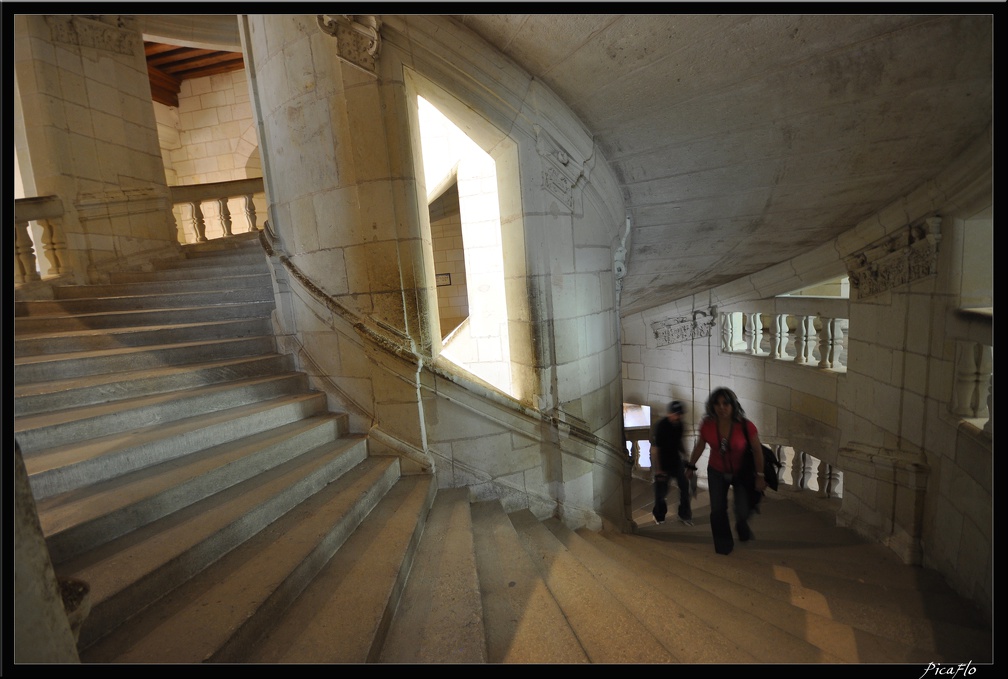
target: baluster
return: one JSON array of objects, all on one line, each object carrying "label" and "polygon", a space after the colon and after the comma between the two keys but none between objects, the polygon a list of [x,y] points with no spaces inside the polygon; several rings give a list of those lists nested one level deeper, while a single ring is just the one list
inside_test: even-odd
[{"label": "baluster", "polygon": [[991,372],[989,379],[989,385],[986,399],[988,414],[988,419],[983,428],[986,433],[992,436],[993,434],[993,373]]},{"label": "baluster", "polygon": [[832,499],[838,499],[842,497],[842,473],[830,464],[828,467],[827,488],[826,497]]},{"label": "baluster", "polygon": [[34,248],[29,232],[30,221],[15,222],[15,283],[21,283],[40,280]]},{"label": "baluster", "polygon": [[232,222],[228,202],[228,198],[224,197],[216,200],[218,206],[221,225],[224,238],[233,235],[231,231]]},{"label": "baluster", "polygon": [[731,332],[732,318],[731,314],[725,313],[720,313],[721,323],[721,348],[723,352],[729,352],[731,349]]},{"label": "baluster", "polygon": [[771,333],[762,314],[760,314],[760,320],[759,318],[760,327],[759,350],[759,354],[763,356],[768,356],[771,354],[772,346]]},{"label": "baluster", "polygon": [[955,370],[955,378],[951,408],[953,414],[962,417],[973,417],[974,412],[973,399],[975,394],[977,367],[976,344],[969,342],[957,342],[956,347]]},{"label": "baluster", "polygon": [[[801,317],[793,316],[785,316],[785,330],[786,334],[782,358],[798,362],[800,355],[800,347],[799,334],[801,331]],[[794,319],[796,329],[792,332],[790,325],[787,321],[788,317]]]},{"label": "baluster", "polygon": [[774,316],[774,320],[771,332],[771,357],[775,359],[781,359],[786,357],[787,329],[786,315],[782,314],[778,314]]},{"label": "baluster", "polygon": [[742,351],[745,347],[743,314],[740,312],[733,312],[729,314],[730,318],[730,322],[728,325],[730,333],[729,338],[729,351],[733,352]]},{"label": "baluster", "polygon": [[196,234],[196,242],[203,242],[207,241],[205,234],[205,223],[201,205],[199,201],[188,203],[191,211],[193,228]]},{"label": "baluster", "polygon": [[43,228],[42,238],[51,267],[50,274],[57,275],[68,272],[68,268],[66,264],[66,245],[65,241],[62,237],[62,228],[57,228],[52,219],[41,221]]},{"label": "baluster", "polygon": [[745,350],[747,354],[754,355],[759,355],[760,351],[760,343],[762,336],[762,321],[759,313],[747,313],[745,316]]},{"label": "baluster", "polygon": [[814,321],[813,317],[807,316],[797,316],[797,322],[795,337],[795,355],[794,362],[801,364],[808,364],[812,359],[812,345],[815,341]]},{"label": "baluster", "polygon": [[816,362],[815,353],[817,346],[817,340],[818,332],[815,326],[816,317],[812,316],[806,316],[804,320],[805,326],[805,331],[804,344],[802,348],[805,356],[805,363],[810,364]]},{"label": "baluster", "polygon": [[777,445],[774,449],[777,456],[777,459],[782,465],[776,469],[777,481],[779,486],[783,484],[784,456],[784,445]]},{"label": "baluster", "polygon": [[256,212],[252,193],[244,196],[244,212],[249,225],[249,231],[255,231],[259,230],[256,223]]},{"label": "baluster", "polygon": [[791,476],[793,484],[792,490],[797,491],[802,490],[803,470],[804,461],[803,457],[804,454],[794,449],[790,462]]},{"label": "baluster", "polygon": [[630,453],[632,461],[632,469],[636,470],[640,470],[640,451],[639,440],[635,438],[631,440],[631,451]]},{"label": "baluster", "polygon": [[830,474],[829,469],[829,465],[822,460],[818,460],[818,464],[816,476],[817,488],[816,493],[818,497],[825,498],[829,497],[828,487]]},{"label": "baluster", "polygon": [[832,342],[831,349],[833,353],[831,357],[831,363],[834,369],[842,368],[846,369],[846,363],[847,357],[845,345],[848,325],[847,319],[833,319],[832,328],[832,333],[833,337]]},{"label": "baluster", "polygon": [[976,405],[974,417],[981,418],[989,418],[990,388],[992,369],[992,346],[982,345],[977,345],[978,359],[976,381],[977,387]]},{"label": "baluster", "polygon": [[821,325],[818,336],[820,360],[817,367],[824,368],[832,368],[835,354],[833,335],[835,320],[825,317],[821,319]]}]

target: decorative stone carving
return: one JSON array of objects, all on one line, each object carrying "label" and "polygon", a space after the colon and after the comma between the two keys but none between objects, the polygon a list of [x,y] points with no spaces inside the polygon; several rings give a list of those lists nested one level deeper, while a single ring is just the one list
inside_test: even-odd
[{"label": "decorative stone carving", "polygon": [[659,347],[689,341],[694,339],[711,336],[716,323],[716,311],[713,307],[708,310],[694,310],[691,317],[678,317],[652,323],[651,327]]},{"label": "decorative stone carving", "polygon": [[566,208],[574,213],[578,200],[577,191],[580,178],[588,179],[591,168],[590,162],[576,162],[557,140],[539,125],[534,125],[536,133],[536,148],[543,161],[543,187],[563,203]]},{"label": "decorative stone carving", "polygon": [[856,292],[858,300],[870,297],[897,287],[935,274],[937,270],[937,251],[941,236],[940,231],[941,217],[933,216],[906,227],[895,234],[876,242],[847,258],[846,262],[851,286]]},{"label": "decorative stone carving", "polygon": [[111,24],[81,16],[59,15],[48,15],[44,18],[49,26],[53,42],[92,48],[125,55],[132,55],[138,53],[140,35],[134,31],[128,30],[125,19],[119,17],[115,26]]},{"label": "decorative stone carving", "polygon": [[320,29],[326,34],[336,38],[338,58],[372,75],[376,75],[376,62],[380,52],[381,44],[380,30],[381,22],[375,15],[317,15],[317,21]]},{"label": "decorative stone carving", "polygon": [[627,272],[626,259],[627,252],[626,245],[626,241],[631,229],[631,218],[627,214],[625,224],[625,230],[620,240],[620,243],[614,254],[614,266],[613,268],[615,280],[616,294],[616,304],[618,309],[619,306],[623,282]]}]

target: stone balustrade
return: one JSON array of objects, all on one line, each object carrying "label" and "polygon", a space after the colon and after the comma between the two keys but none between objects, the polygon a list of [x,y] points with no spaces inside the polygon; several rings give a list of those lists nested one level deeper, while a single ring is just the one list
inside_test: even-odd
[{"label": "stone balustrade", "polygon": [[949,320],[946,335],[955,342],[955,353],[953,390],[950,396],[949,409],[952,414],[978,427],[989,436],[993,436],[993,353],[992,338],[993,307],[958,309]]},{"label": "stone balustrade", "polygon": [[745,309],[719,308],[722,351],[760,356],[838,372],[846,372],[846,349],[844,341],[848,331],[849,301],[843,298],[817,297],[782,297],[750,303]]},{"label": "stone balustrade", "polygon": [[256,212],[254,204],[254,196],[264,192],[262,177],[229,181],[170,187],[172,204],[186,207],[188,211],[188,221],[197,242],[205,242],[207,238],[206,221],[203,210],[204,203],[212,203],[216,205],[216,217],[219,222],[221,237],[232,236],[232,218],[228,203],[230,199],[238,198],[244,201],[244,217],[249,231],[260,230],[256,221]]},{"label": "stone balustrade", "polygon": [[[56,196],[42,196],[15,200],[15,284],[23,284],[66,273],[66,243],[62,231],[63,202]],[[36,237],[31,236],[32,223],[37,225]],[[40,253],[44,261],[44,266],[39,257]]]},{"label": "stone balustrade", "polygon": [[[58,195],[15,199],[15,285],[22,285],[69,273],[66,242],[62,226],[65,205]],[[204,203],[214,203],[216,207],[216,218],[222,238],[232,235],[232,218],[229,201],[236,198],[244,202],[243,220],[247,231],[259,230],[254,199],[264,194],[264,186],[262,177],[230,181],[183,186],[169,187],[172,205],[188,207],[189,223],[196,242],[207,241],[207,227],[203,209]]]}]

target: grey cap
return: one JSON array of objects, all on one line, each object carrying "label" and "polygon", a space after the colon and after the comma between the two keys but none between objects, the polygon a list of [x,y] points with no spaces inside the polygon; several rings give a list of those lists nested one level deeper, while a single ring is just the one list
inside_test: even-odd
[{"label": "grey cap", "polygon": [[683,404],[676,400],[674,400],[669,403],[668,408],[668,412],[671,413],[683,414],[685,411]]}]

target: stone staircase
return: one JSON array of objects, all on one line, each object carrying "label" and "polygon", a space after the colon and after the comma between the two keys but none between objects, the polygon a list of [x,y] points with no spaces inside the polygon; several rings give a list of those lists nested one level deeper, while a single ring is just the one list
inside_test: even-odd
[{"label": "stone staircase", "polygon": [[108,286],[58,287],[55,301],[15,301],[15,430],[56,574],[89,582],[91,610],[79,632],[80,659],[86,663],[869,663],[992,662],[992,632],[985,618],[932,572],[900,564],[890,552],[837,527],[828,505],[811,508],[786,491],[770,494],[753,526],[758,538],[725,557],[714,554],[710,542],[705,491],[695,501],[696,526],[655,525],[650,516],[650,487],[638,478],[632,483],[636,535],[569,529],[555,519],[540,521],[526,510],[507,514],[498,501],[472,502],[467,489],[437,489],[431,476],[403,476],[397,458],[368,455],[366,438],[348,432],[347,416],[328,411],[324,395],[313,392],[287,356],[277,355],[270,325],[272,286],[264,255],[253,237],[186,246],[186,258],[151,271],[115,274]]}]

